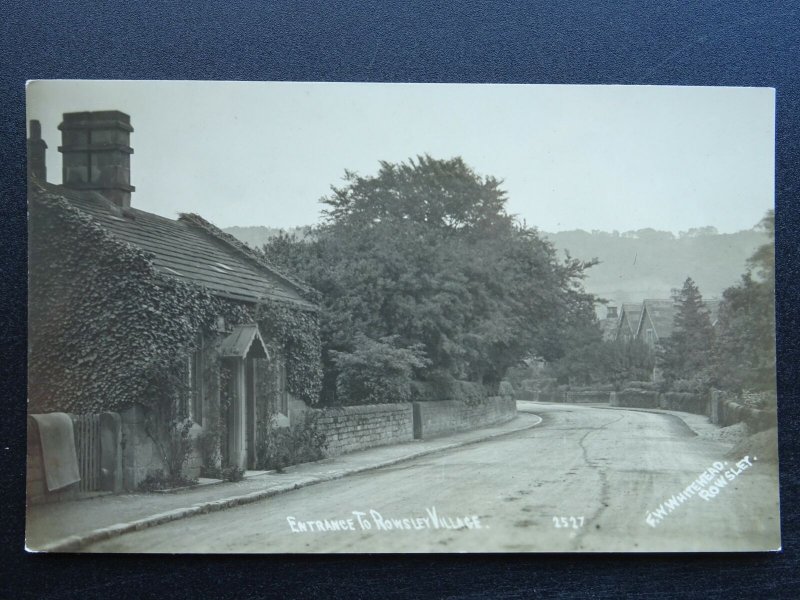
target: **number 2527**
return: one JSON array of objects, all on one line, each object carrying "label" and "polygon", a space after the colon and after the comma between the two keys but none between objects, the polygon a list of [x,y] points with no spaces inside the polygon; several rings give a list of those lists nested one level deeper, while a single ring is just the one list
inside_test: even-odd
[{"label": "number 2527", "polygon": [[557,528],[571,528],[576,529],[582,527],[584,524],[584,516],[574,517],[575,516],[565,517],[564,516],[558,517],[552,517],[554,526]]}]

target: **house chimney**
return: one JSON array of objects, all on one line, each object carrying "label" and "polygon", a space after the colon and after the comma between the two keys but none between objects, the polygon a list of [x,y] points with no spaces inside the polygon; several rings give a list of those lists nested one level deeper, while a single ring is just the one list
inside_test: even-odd
[{"label": "house chimney", "polygon": [[129,208],[131,203],[131,194],[135,189],[130,183],[130,155],[134,152],[129,145],[131,131],[130,116],[119,111],[98,111],[91,112],[65,113],[59,128],[62,132],[62,144],[58,149],[63,155],[63,168],[62,185],[72,189],[97,191],[122,208]]},{"label": "house chimney", "polygon": [[27,169],[29,178],[35,178],[43,182],[46,182],[46,159],[45,157],[47,146],[46,142],[41,138],[41,123],[37,120],[30,120],[30,136],[27,140],[27,148],[28,156]]},{"label": "house chimney", "polygon": [[607,306],[607,312],[606,319],[617,319],[618,317],[617,306],[609,306],[611,305]]}]

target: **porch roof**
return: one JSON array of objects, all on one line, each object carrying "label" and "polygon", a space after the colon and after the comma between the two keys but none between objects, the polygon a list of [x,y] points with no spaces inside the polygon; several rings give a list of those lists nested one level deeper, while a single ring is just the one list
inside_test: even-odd
[{"label": "porch roof", "polygon": [[222,358],[245,358],[249,357],[260,358],[268,358],[268,352],[255,322],[250,324],[238,325],[233,330],[221,343],[220,348],[220,354]]}]

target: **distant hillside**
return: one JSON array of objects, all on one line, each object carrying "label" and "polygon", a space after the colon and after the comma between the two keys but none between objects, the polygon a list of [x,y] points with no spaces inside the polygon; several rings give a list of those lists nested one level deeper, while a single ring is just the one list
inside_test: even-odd
[{"label": "distant hillside", "polygon": [[584,260],[596,257],[602,262],[590,270],[584,285],[587,290],[618,305],[624,302],[637,302],[647,298],[669,298],[672,289],[680,287],[687,276],[691,276],[706,299],[721,297],[723,290],[737,282],[746,268],[746,261],[758,247],[768,241],[766,234],[756,230],[746,230],[731,234],[719,234],[711,227],[675,236],[671,233],[649,229],[623,233],[573,231],[543,234],[561,251],[568,249],[571,256]]},{"label": "distant hillside", "polygon": [[[714,228],[709,227],[681,233],[677,236],[669,232],[646,229],[625,233],[580,230],[541,234],[551,241],[561,254],[567,249],[573,258],[588,260],[596,257],[602,262],[589,270],[585,285],[587,291],[606,299],[616,306],[624,302],[637,302],[647,298],[669,298],[672,288],[679,288],[688,275],[694,279],[704,297],[708,299],[720,297],[723,290],[736,282],[745,270],[747,258],[761,245],[767,242],[767,236],[758,230],[746,230],[731,234],[718,234]],[[253,247],[259,247],[282,230],[261,226],[228,228],[224,230]],[[307,236],[311,228],[307,226],[285,230],[302,238]]]},{"label": "distant hillside", "polygon": [[304,239],[310,232],[312,226],[302,226],[284,229],[261,226],[235,226],[223,229],[226,232],[254,248],[259,248],[265,244],[269,239],[276,236],[282,231],[288,234],[297,236],[300,239]]}]

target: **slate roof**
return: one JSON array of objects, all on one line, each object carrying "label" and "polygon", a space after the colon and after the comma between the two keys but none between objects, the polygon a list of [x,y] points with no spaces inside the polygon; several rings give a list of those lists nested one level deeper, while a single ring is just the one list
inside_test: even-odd
[{"label": "slate roof", "polygon": [[[658,339],[664,339],[668,338],[672,335],[674,324],[674,317],[677,312],[677,308],[673,300],[643,300],[643,306],[646,311]],[[708,311],[712,325],[717,322],[721,302],[714,300],[702,302]],[[640,321],[644,319],[646,315],[642,315]],[[639,335],[639,331],[637,327],[637,335]],[[640,327],[648,325],[640,325]]]},{"label": "slate roof", "polygon": [[628,328],[631,336],[635,336],[637,332],[637,328],[639,323],[642,310],[642,303],[624,303],[621,308],[619,325],[617,334],[619,337],[619,329],[626,325]]},{"label": "slate roof", "polygon": [[647,318],[655,333],[657,339],[662,339],[670,337],[672,333],[674,316],[677,310],[673,300],[644,300],[642,306],[639,325],[637,328],[637,337],[642,328],[649,325],[643,322]]},{"label": "slate roof", "polygon": [[184,215],[176,221],[133,208],[121,209],[97,193],[71,190],[56,185],[37,182],[42,190],[63,197],[72,205],[104,227],[112,236],[150,253],[157,269],[178,279],[203,286],[217,296],[255,304],[264,298],[288,302],[313,310],[317,307],[302,296],[308,288],[260,260],[246,248],[238,247],[215,228],[195,215]]}]

